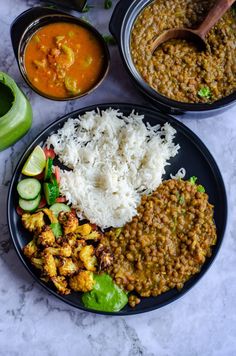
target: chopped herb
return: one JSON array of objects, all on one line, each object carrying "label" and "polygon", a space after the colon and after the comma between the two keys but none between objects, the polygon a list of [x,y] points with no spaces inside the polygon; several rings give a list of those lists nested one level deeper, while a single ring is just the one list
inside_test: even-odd
[{"label": "chopped herb", "polygon": [[207,87],[203,87],[198,91],[198,95],[203,98],[210,99],[212,95],[210,89]]},{"label": "chopped herb", "polygon": [[115,45],[116,43],[116,42],[113,36],[109,35],[103,35],[103,37],[106,43],[111,45]]},{"label": "chopped herb", "polygon": [[185,201],[184,196],[181,195],[179,199],[179,202],[181,205],[184,204]]},{"label": "chopped herb", "polygon": [[191,178],[190,176],[189,182],[194,185],[196,183],[197,179],[197,177],[196,176],[192,176]]},{"label": "chopped herb", "polygon": [[205,192],[205,188],[201,185],[198,185],[197,190],[199,192],[204,193]]},{"label": "chopped herb", "polygon": [[89,10],[95,7],[92,5],[85,5],[83,9],[82,8],[82,13],[87,13],[85,12],[91,11]]},{"label": "chopped herb", "polygon": [[112,0],[105,0],[104,3],[104,8],[106,9],[110,9],[112,6]]}]

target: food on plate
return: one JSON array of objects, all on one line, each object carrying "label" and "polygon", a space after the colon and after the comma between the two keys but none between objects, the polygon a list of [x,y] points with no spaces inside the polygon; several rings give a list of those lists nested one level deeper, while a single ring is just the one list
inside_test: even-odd
[{"label": "food on plate", "polygon": [[119,111],[111,108],[104,111],[94,111],[88,112],[76,119],[69,119],[59,131],[47,139],[47,148],[52,147],[58,158],[69,170],[60,169],[60,192],[77,211],[80,215],[102,228],[122,226],[136,215],[138,205],[143,194],[151,193],[161,183],[165,168],[169,163],[169,159],[177,154],[180,146],[174,142],[176,131],[168,122],[162,126],[158,125],[154,127],[144,123],[144,116],[131,112],[127,117]]},{"label": "food on plate", "polygon": [[222,98],[234,92],[236,88],[236,50],[235,46],[236,38],[236,16],[233,7],[225,14],[211,30],[206,38],[207,44],[207,51],[199,51],[195,44],[185,40],[172,40],[160,45],[152,56],[149,46],[154,39],[160,34],[169,29],[182,27],[195,28],[201,23],[209,9],[214,4],[214,0],[207,1],[192,0],[194,1],[172,0],[155,0],[144,9],[138,16],[134,24],[131,35],[131,52],[134,64],[142,77],[151,87],[161,94],[167,97],[181,102],[194,103],[210,103]]},{"label": "food on plate", "polygon": [[206,258],[210,256],[212,247],[216,242],[216,229],[213,217],[213,206],[209,203],[207,194],[201,191],[203,187],[188,181],[172,179],[163,182],[152,195],[142,196],[142,201],[138,209],[138,214],[117,233],[117,229],[112,229],[104,234],[98,248],[104,249],[113,256],[112,262],[108,267],[103,269],[111,275],[118,286],[130,292],[135,292],[143,297],[156,296],[173,288],[181,289],[183,285],[190,277],[199,272]]},{"label": "food on plate", "polygon": [[46,157],[44,152],[42,148],[38,145],[37,145],[26,161],[22,169],[22,173],[27,176],[36,176],[40,174],[44,170],[46,163]]},{"label": "food on plate", "polygon": [[83,294],[82,299],[84,306],[91,309],[109,312],[119,311],[127,304],[128,300],[127,293],[115,284],[110,276],[104,273],[94,276],[95,284],[92,290],[88,292]]},{"label": "food on plate", "polygon": [[96,85],[100,78],[104,65],[104,56],[103,49],[100,42],[92,32],[85,27],[70,23],[62,22],[47,25],[39,29],[30,39],[26,47],[24,55],[24,63],[27,76],[30,81],[35,88],[44,94],[58,98],[64,98],[76,96],[85,93]]},{"label": "food on plate", "polygon": [[[87,308],[100,311],[116,312],[122,309],[128,303],[132,307],[141,302],[141,297],[156,296],[173,288],[181,289],[186,281],[199,272],[216,241],[216,229],[213,217],[213,207],[209,202],[203,186],[197,183],[197,177],[193,176],[187,181],[183,180],[187,170],[182,168],[168,180],[162,181],[166,166],[170,158],[176,155],[180,147],[174,142],[175,130],[168,124],[153,127],[143,122],[143,117],[133,112],[127,117],[118,111],[110,109],[102,112],[88,112],[77,119],[69,119],[59,131],[48,138],[44,149],[37,145],[26,162],[27,169],[23,171],[32,176],[32,172],[41,171],[39,175],[29,178],[25,177],[18,182],[19,205],[17,211],[25,228],[29,233],[30,239],[23,249],[24,255],[36,269],[44,282],[51,283],[60,294],[67,295],[73,292],[82,292],[82,302]],[[56,159],[60,160],[66,171],[55,165]],[[39,151],[40,165],[36,158]]]}]

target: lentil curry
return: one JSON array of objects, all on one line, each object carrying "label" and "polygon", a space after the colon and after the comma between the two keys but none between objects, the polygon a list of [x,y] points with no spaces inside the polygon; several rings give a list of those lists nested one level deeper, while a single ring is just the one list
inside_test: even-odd
[{"label": "lentil curry", "polygon": [[36,89],[47,95],[58,98],[64,98],[76,96],[89,90],[96,85],[99,80],[104,63],[103,48],[91,31],[79,25],[68,23],[55,23],[43,27],[34,34],[27,45],[25,51],[24,59],[25,67],[28,78]]},{"label": "lentil curry", "polygon": [[[107,265],[107,271],[119,286],[130,292],[135,291],[143,297],[156,296],[175,287],[181,289],[186,281],[193,275],[199,272],[206,258],[211,256],[211,248],[216,242],[216,229],[213,218],[213,206],[209,204],[207,194],[202,190],[202,186],[198,186],[188,181],[171,179],[162,183],[151,196],[143,196],[141,204],[138,209],[138,214],[131,222],[126,224],[122,230],[112,229],[104,235],[100,243],[99,249],[110,253],[112,257],[112,263]],[[134,306],[141,300],[134,295],[130,295],[129,300],[130,306]]]},{"label": "lentil curry", "polygon": [[203,20],[205,15],[216,0],[156,0],[144,9],[137,18],[132,30],[131,37],[131,52],[134,64],[142,77],[154,90],[167,97],[181,102],[194,103],[200,103],[213,102],[226,96],[234,92],[236,88],[236,13],[232,7],[211,30],[206,38],[207,42],[207,51],[201,51],[193,44],[184,40],[172,40],[160,45],[152,56],[149,45],[155,37],[169,29],[181,27],[196,28]]}]

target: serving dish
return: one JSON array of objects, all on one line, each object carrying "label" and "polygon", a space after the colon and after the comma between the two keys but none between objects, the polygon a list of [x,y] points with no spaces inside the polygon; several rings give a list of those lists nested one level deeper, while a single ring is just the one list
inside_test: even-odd
[{"label": "serving dish", "polygon": [[137,87],[150,101],[155,107],[173,114],[190,114],[197,117],[208,117],[224,111],[232,105],[233,105],[236,99],[236,92],[233,93],[223,98],[212,103],[189,103],[179,102],[168,98],[160,94],[149,86],[143,79],[136,68],[133,62],[130,48],[131,32],[135,21],[137,17],[152,1],[148,0],[120,0],[113,12],[109,27],[118,44],[121,56],[127,71],[130,77],[134,82]]},{"label": "serving dish", "polygon": [[[28,85],[36,92],[42,96],[52,100],[57,100],[61,101],[74,100],[90,93],[99,86],[106,76],[108,72],[110,63],[110,57],[107,45],[101,34],[91,25],[87,22],[58,10],[40,7],[35,7],[27,10],[16,18],[11,27],[11,36],[12,44],[15,55],[21,74]],[[103,66],[98,79],[91,89],[80,93],[74,96],[70,96],[61,98],[52,96],[41,91],[29,80],[26,70],[24,60],[24,55],[27,44],[34,34],[41,28],[50,24],[60,23],[63,22],[78,25],[92,33],[100,44],[102,49],[104,58],[103,62]]]},{"label": "serving dish", "polygon": [[182,124],[170,116],[163,114],[151,109],[136,105],[126,104],[101,104],[81,109],[67,115],[48,126],[30,145],[26,150],[19,162],[13,175],[9,189],[8,200],[8,223],[11,236],[16,250],[19,257],[26,268],[31,274],[44,288],[63,301],[77,308],[88,311],[83,305],[80,297],[76,293],[66,296],[59,295],[50,287],[41,281],[35,270],[23,255],[22,248],[30,239],[30,235],[26,232],[21,223],[21,221],[15,210],[18,197],[16,188],[17,184],[22,177],[21,172],[23,166],[27,158],[35,146],[44,143],[49,135],[56,132],[65,122],[69,118],[74,118],[88,111],[98,108],[102,110],[110,107],[121,110],[125,115],[134,110],[141,114],[145,114],[145,120],[152,125],[158,124],[163,124],[168,121],[177,131],[175,140],[180,144],[181,148],[180,153],[170,161],[171,165],[167,169],[164,179],[168,179],[171,173],[176,172],[182,167],[186,168],[187,176],[197,175],[200,181],[205,187],[208,193],[210,202],[215,206],[214,215],[218,236],[216,244],[213,248],[211,257],[207,259],[202,268],[201,272],[193,277],[186,283],[181,291],[173,289],[157,297],[142,299],[141,303],[134,309],[127,306],[119,312],[115,313],[110,313],[100,312],[101,314],[124,315],[130,315],[150,311],[161,307],[177,299],[189,290],[203,276],[210,266],[217,254],[222,242],[226,225],[227,213],[227,200],[223,181],[219,170],[213,158],[206,147],[195,134]]}]

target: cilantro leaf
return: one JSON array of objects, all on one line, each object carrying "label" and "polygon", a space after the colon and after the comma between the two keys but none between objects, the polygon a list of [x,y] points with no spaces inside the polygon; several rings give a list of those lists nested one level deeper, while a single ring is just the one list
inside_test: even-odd
[{"label": "cilantro leaf", "polygon": [[189,178],[189,182],[194,185],[196,182],[198,178],[195,176],[193,176]]},{"label": "cilantro leaf", "polygon": [[210,99],[212,95],[210,89],[207,87],[203,87],[198,91],[198,95],[203,98]]},{"label": "cilantro leaf", "polygon": [[86,13],[87,12],[91,9],[95,7],[92,5],[85,5],[82,11],[82,13]]},{"label": "cilantro leaf", "polygon": [[104,8],[106,9],[110,9],[112,6],[112,0],[105,0],[104,3]]},{"label": "cilantro leaf", "polygon": [[103,37],[106,43],[111,45],[115,45],[116,43],[115,38],[113,36],[109,35],[103,35]]},{"label": "cilantro leaf", "polygon": [[204,193],[205,192],[205,188],[201,185],[198,185],[197,190],[199,192]]}]

